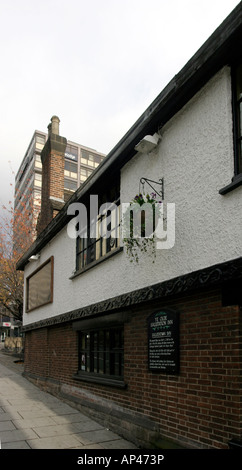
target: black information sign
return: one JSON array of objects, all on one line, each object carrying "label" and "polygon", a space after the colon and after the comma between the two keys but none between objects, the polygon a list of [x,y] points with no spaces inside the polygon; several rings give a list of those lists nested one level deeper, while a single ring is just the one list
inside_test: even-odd
[{"label": "black information sign", "polygon": [[170,373],[179,373],[179,314],[169,309],[165,309],[156,312],[151,315],[148,320],[148,364],[149,370]]}]

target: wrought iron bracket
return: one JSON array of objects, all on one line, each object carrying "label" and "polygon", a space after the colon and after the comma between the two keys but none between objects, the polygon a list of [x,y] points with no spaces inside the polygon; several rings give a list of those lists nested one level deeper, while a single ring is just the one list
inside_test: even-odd
[{"label": "wrought iron bracket", "polygon": [[[156,194],[160,196],[163,201],[164,199],[164,178],[161,178],[157,181],[152,180],[147,178],[142,177],[141,179],[140,177],[140,185],[142,185],[144,192],[144,186],[146,182],[152,189],[153,189]],[[155,184],[156,185],[160,186],[159,192],[151,183]]]}]

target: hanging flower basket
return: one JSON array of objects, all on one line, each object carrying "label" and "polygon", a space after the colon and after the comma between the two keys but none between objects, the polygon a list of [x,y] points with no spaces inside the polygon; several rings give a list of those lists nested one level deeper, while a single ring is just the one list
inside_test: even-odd
[{"label": "hanging flower basket", "polygon": [[156,248],[155,243],[156,239],[155,230],[158,222],[158,218],[160,215],[160,210],[162,202],[157,200],[156,193],[153,193],[145,195],[140,193],[135,196],[130,203],[129,207],[126,211],[123,216],[122,224],[124,237],[123,239],[123,243],[126,248],[126,251],[130,261],[138,263],[140,253],[147,253],[151,254],[153,258],[153,262],[156,255]]}]

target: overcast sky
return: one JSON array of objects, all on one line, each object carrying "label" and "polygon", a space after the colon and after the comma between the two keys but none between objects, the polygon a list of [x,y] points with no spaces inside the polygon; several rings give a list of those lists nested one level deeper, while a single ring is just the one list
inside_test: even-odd
[{"label": "overcast sky", "polygon": [[240,2],[236,0],[40,0],[0,0],[0,56],[1,60],[0,87],[1,112],[0,116],[1,148],[0,203],[7,204],[11,198],[10,183],[15,183],[11,171],[17,172],[35,130],[47,131],[51,116],[55,114],[60,118],[60,134],[68,139],[106,153],[110,151],[168,83],[235,7]]}]

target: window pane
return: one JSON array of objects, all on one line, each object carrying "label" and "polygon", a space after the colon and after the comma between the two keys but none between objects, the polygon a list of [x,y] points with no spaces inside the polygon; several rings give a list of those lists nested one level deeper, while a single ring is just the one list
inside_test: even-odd
[{"label": "window pane", "polygon": [[109,331],[108,329],[105,333],[105,345],[106,351],[109,351],[110,347],[110,342]]},{"label": "window pane", "polygon": [[112,208],[111,215],[111,228],[113,231],[113,227],[114,229],[117,225],[117,210],[115,207],[113,210]]},{"label": "window pane", "polygon": [[101,239],[97,240],[96,245],[96,259],[98,260],[101,256],[101,240],[99,240]]},{"label": "window pane", "polygon": [[79,271],[82,267],[81,259],[81,255],[80,254],[76,256],[76,271]]},{"label": "window pane", "polygon": [[94,365],[93,372],[97,373],[98,371],[98,361],[99,357],[98,348],[98,332],[94,333]]},{"label": "window pane", "polygon": [[35,154],[35,168],[39,168],[40,169],[42,168],[42,164],[40,155],[39,154]]},{"label": "window pane", "polygon": [[120,361],[120,374],[123,378],[124,372],[124,331],[122,327],[121,332],[121,349],[122,349]]},{"label": "window pane", "polygon": [[65,161],[65,170],[67,170],[71,172],[77,173],[77,164],[71,163],[73,162]]},{"label": "window pane", "polygon": [[104,339],[104,333],[103,331],[99,331],[99,373],[102,374],[104,373]]},{"label": "window pane", "polygon": [[103,238],[102,241],[102,256],[104,256],[107,252],[107,239]]},{"label": "window pane", "polygon": [[94,244],[93,242],[89,248],[88,253],[89,257],[88,258],[88,262],[90,263],[94,261],[95,261],[96,257],[96,244],[94,241]]},{"label": "window pane", "polygon": [[91,341],[90,334],[87,334],[86,337],[86,346],[87,350],[86,365],[86,371],[89,372],[91,371],[91,360],[90,347]]},{"label": "window pane", "polygon": [[100,330],[99,333],[99,351],[104,351],[104,331]]},{"label": "window pane", "polygon": [[87,240],[86,238],[82,238],[78,237],[77,240],[77,251],[80,252],[85,250],[87,246]]},{"label": "window pane", "polygon": [[87,239],[85,238],[78,238],[77,241],[77,270],[78,270],[84,267],[87,263]]},{"label": "window pane", "polygon": [[80,354],[79,358],[80,364],[79,366],[80,372],[88,372],[110,376],[121,377],[123,376],[123,328],[112,329],[98,330],[90,332],[86,332],[80,333]]},{"label": "window pane", "polygon": [[108,337],[109,333],[106,329],[106,331],[104,331],[104,373],[107,373],[108,369]]},{"label": "window pane", "polygon": [[86,336],[87,335],[83,334],[81,336],[81,348],[82,350],[86,349]]},{"label": "window pane", "polygon": [[64,188],[67,189],[74,191],[77,189],[77,183],[74,181],[69,180],[65,179],[64,180]]},{"label": "window pane", "polygon": [[87,371],[86,370],[86,354],[82,352],[81,357],[81,370]]}]

